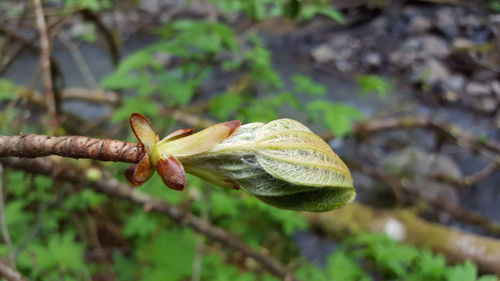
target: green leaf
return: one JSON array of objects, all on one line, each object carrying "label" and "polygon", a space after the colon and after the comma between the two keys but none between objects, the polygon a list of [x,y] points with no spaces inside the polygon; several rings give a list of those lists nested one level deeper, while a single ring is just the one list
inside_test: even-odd
[{"label": "green leaf", "polygon": [[157,116],[159,109],[159,105],[152,100],[136,96],[129,96],[122,99],[123,104],[113,115],[111,118],[111,121],[114,122],[124,121],[129,119],[131,112],[141,112],[141,114],[148,116]]},{"label": "green leaf", "polygon": [[365,273],[361,267],[350,257],[342,250],[338,250],[328,257],[327,264],[327,270],[329,277],[330,275],[329,281],[367,281],[371,280],[369,275]]},{"label": "green leaf", "polygon": [[83,251],[84,249],[83,245],[75,241],[75,236],[71,233],[67,232],[63,234],[55,234],[49,237],[49,240],[47,246],[35,245],[32,249],[37,264],[43,269],[52,270],[56,269],[61,271],[68,270],[76,272],[84,270],[85,266],[83,259]]},{"label": "green leaf", "polygon": [[0,101],[7,101],[15,99],[17,97],[16,93],[19,87],[12,82],[6,79],[1,79],[0,77]]},{"label": "green leaf", "polygon": [[324,272],[320,270],[317,266],[313,266],[313,265],[308,264],[302,266],[296,271],[296,275],[299,279],[303,280],[314,281],[329,281],[329,279]]},{"label": "green leaf", "polygon": [[141,280],[150,281],[164,280],[167,275],[169,280],[178,280],[190,276],[192,269],[193,261],[195,254],[195,237],[192,232],[186,231],[169,230],[163,232],[148,246],[142,248],[139,254],[141,259],[146,261],[151,264],[151,267],[145,268]]},{"label": "green leaf", "polygon": [[380,97],[387,97],[393,90],[392,84],[389,81],[382,77],[377,75],[361,75],[356,78],[357,83],[360,85],[362,94],[366,94],[369,93],[374,92],[378,93]]},{"label": "green leaf", "polygon": [[446,275],[448,281],[475,281],[477,277],[477,269],[475,265],[469,260],[467,260],[467,261],[460,265],[455,266],[448,270],[447,275],[447,277]]},{"label": "green leaf", "polygon": [[321,97],[325,95],[326,94],[326,90],[324,86],[315,82],[310,79],[312,78],[302,75],[292,75],[292,80],[294,84],[294,90],[297,92],[301,93],[305,93],[312,96]]},{"label": "green leaf", "polygon": [[354,121],[362,119],[363,115],[360,111],[353,107],[348,105],[337,103],[333,103],[322,100],[317,100],[312,102],[307,105],[307,110],[310,114],[313,120],[319,121],[320,117],[323,116],[323,121],[328,129],[329,129],[334,133],[336,137],[343,137],[349,134],[352,130],[352,125]]},{"label": "green leaf", "polygon": [[145,213],[142,209],[129,217],[128,217],[123,231],[124,237],[131,238],[135,237],[140,238],[145,238],[149,236],[157,227],[156,221],[152,218],[151,214]]},{"label": "green leaf", "polygon": [[233,94],[229,93],[225,93],[218,96],[213,99],[212,100],[210,105],[211,113],[221,120],[229,119],[230,115],[239,109],[242,105],[245,99],[240,95]]},{"label": "green leaf", "polygon": [[113,266],[114,270],[118,276],[120,281],[132,281],[137,280],[137,276],[136,276],[138,268],[139,267],[136,261],[130,258],[124,256],[124,255],[120,253],[116,253],[114,254],[113,255]]}]

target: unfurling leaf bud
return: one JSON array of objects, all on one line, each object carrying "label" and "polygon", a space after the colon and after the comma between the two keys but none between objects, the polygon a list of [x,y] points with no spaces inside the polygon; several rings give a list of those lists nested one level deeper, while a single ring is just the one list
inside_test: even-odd
[{"label": "unfurling leaf bud", "polygon": [[[148,152],[151,164],[156,166],[166,184],[175,189],[183,189],[184,169],[188,172],[216,185],[228,188],[237,188],[241,187],[264,202],[280,208],[304,211],[325,211],[341,207],[352,201],[355,196],[352,178],[347,167],[324,141],[299,122],[289,119],[279,119],[266,124],[262,123],[251,123],[239,127],[239,121],[231,121],[214,125],[198,133],[191,135],[185,130],[170,135],[163,140],[158,142]],[[139,178],[136,182],[142,182],[143,178]],[[176,163],[171,168],[170,163]],[[178,181],[172,183],[170,179]]]}]

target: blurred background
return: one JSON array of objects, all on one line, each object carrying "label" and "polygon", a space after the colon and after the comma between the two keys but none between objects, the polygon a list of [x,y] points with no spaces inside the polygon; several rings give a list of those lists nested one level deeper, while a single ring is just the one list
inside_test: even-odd
[{"label": "blurred background", "polygon": [[[266,205],[242,191],[225,190],[189,176],[185,192],[166,189],[156,174],[140,190],[224,229],[257,251],[285,264],[289,275],[304,280],[400,280],[495,281],[500,273],[500,1],[428,0],[99,0],[0,0],[0,134],[7,135],[30,133],[61,135],[78,135],[136,141],[127,123],[131,112],[139,112],[151,119],[161,138],[177,128],[203,128],[220,121],[238,119],[245,123],[288,117],[299,120],[323,137],[350,167],[358,194],[355,202],[339,210],[323,213],[301,213],[277,209]],[[224,244],[141,206],[97,192],[82,185],[27,173],[5,165],[0,166],[0,226],[2,235],[0,253],[3,260],[30,280],[246,280],[293,280],[274,276],[260,263]],[[108,173],[123,182],[126,164],[80,160],[73,163]]]}]

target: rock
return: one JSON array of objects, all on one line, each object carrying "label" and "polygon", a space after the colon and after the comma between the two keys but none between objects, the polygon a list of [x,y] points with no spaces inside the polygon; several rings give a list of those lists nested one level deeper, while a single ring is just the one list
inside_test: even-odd
[{"label": "rock", "polygon": [[447,90],[449,90],[455,92],[460,92],[463,90],[466,80],[464,76],[463,75],[455,74],[453,75],[451,75],[448,79],[444,80],[444,84]]},{"label": "rock", "polygon": [[430,35],[421,38],[420,46],[422,50],[426,55],[438,58],[442,58],[448,56],[450,52],[450,49],[445,41],[439,37]]},{"label": "rock", "polygon": [[496,79],[496,78],[498,75],[498,73],[492,69],[485,67],[481,67],[476,69],[475,70],[472,74],[471,79],[472,80],[477,81],[483,83],[487,83],[492,80]]},{"label": "rock", "polygon": [[491,82],[490,86],[494,94],[496,95],[497,99],[499,99],[500,101],[500,82],[496,80],[492,82]]},{"label": "rock", "polygon": [[407,32],[411,34],[416,34],[414,33],[420,34],[428,32],[432,27],[432,23],[430,19],[426,17],[418,15],[419,16],[414,16],[410,21],[407,28]]},{"label": "rock", "polygon": [[331,61],[335,59],[336,55],[332,48],[331,49],[330,45],[325,43],[318,46],[312,49],[311,54],[312,57],[315,62],[320,63],[326,63]]},{"label": "rock", "polygon": [[473,82],[469,82],[465,88],[465,92],[467,95],[475,97],[480,96],[485,96],[490,94],[491,90],[489,86],[485,84],[481,83]]},{"label": "rock", "polygon": [[435,25],[438,30],[444,35],[449,38],[456,38],[459,34],[459,29],[457,21],[457,13],[455,9],[449,8],[442,8],[437,11],[436,16],[436,21]]},{"label": "rock", "polygon": [[494,81],[491,83],[484,83],[472,82],[468,83],[465,89],[466,96],[463,98],[464,104],[480,112],[488,114],[498,111],[498,104],[499,102],[497,97],[494,93],[499,91],[500,84],[498,81]]},{"label": "rock", "polygon": [[382,161],[382,169],[388,173],[402,178],[408,181],[408,186],[416,189],[424,195],[431,198],[442,200],[454,205],[458,205],[459,201],[458,195],[454,187],[435,179],[440,178],[461,179],[462,174],[457,164],[449,157],[445,155],[435,154],[427,152],[415,147],[408,147],[392,154]]},{"label": "rock", "polygon": [[406,40],[397,51],[393,53],[390,57],[391,62],[399,66],[405,67],[410,65],[419,60],[425,60],[431,57],[438,58],[442,58],[446,57],[450,54],[451,50],[447,43],[439,37],[432,35],[427,35],[410,38]]},{"label": "rock", "polygon": [[364,54],[362,58],[362,62],[365,66],[370,68],[373,69],[377,69],[382,65],[383,59],[380,53],[374,52],[369,52],[365,54]]},{"label": "rock", "polygon": [[423,84],[427,86],[432,86],[437,83],[441,81],[445,81],[449,79],[450,74],[448,70],[443,63],[438,60],[434,59],[430,59],[415,68],[410,78],[413,83],[419,83]]},{"label": "rock", "polygon": [[489,22],[497,24],[500,23],[500,14],[491,14],[490,16],[489,14],[488,20]]},{"label": "rock", "polygon": [[496,98],[492,96],[483,96],[481,97],[469,98],[465,99],[466,103],[471,107],[476,110],[483,113],[489,114],[494,113],[498,111],[498,102]]},{"label": "rock", "polygon": [[455,38],[453,41],[452,45],[452,49],[455,50],[466,49],[470,49],[474,47],[476,43],[471,40],[464,38]]}]

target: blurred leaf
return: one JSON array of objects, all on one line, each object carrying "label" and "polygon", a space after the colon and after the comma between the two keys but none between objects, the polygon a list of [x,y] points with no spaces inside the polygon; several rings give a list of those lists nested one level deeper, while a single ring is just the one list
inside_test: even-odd
[{"label": "blurred leaf", "polygon": [[303,93],[313,96],[320,97],[324,96],[326,92],[326,90],[324,86],[313,81],[309,77],[302,75],[294,75],[292,76],[292,80],[294,83],[294,89],[296,92]]},{"label": "blurred leaf", "polygon": [[115,111],[115,112],[111,118],[111,121],[114,122],[124,121],[128,120],[132,112],[139,112],[146,116],[157,116],[159,109],[159,105],[155,102],[151,100],[135,96],[127,97],[122,99],[123,104],[119,109]]},{"label": "blurred leaf", "polygon": [[37,264],[44,269],[56,269],[63,273],[66,270],[77,272],[85,269],[85,265],[83,259],[83,252],[84,248],[82,244],[75,241],[75,236],[71,233],[67,232],[62,234],[54,234],[49,237],[47,246],[35,245],[32,249]]},{"label": "blurred leaf", "polygon": [[352,131],[352,125],[354,121],[359,120],[363,118],[363,114],[358,110],[354,107],[348,105],[337,103],[328,102],[323,100],[315,100],[307,105],[307,109],[314,121],[319,121],[322,115],[323,121],[327,128],[331,130],[335,135],[337,137],[344,137]]},{"label": "blurred leaf", "polygon": [[336,250],[333,254],[328,257],[327,264],[327,272],[330,276],[329,281],[367,281],[371,280],[370,276],[364,272],[362,268],[350,257],[349,258],[345,252],[340,250]]},{"label": "blurred leaf", "polygon": [[244,101],[243,97],[241,95],[237,95],[229,93],[225,93],[217,96],[212,100],[210,105],[211,113],[221,120],[229,119],[229,116],[240,108]]},{"label": "blurred leaf", "polygon": [[120,281],[132,281],[137,280],[137,275],[136,277],[138,265],[135,260],[126,257],[122,254],[121,253],[117,253],[113,255],[113,266],[114,270],[118,276]]},{"label": "blurred leaf", "polygon": [[447,280],[450,281],[475,281],[477,277],[477,269],[473,263],[469,260],[467,260],[467,261],[460,265],[455,266],[448,270],[447,276]]},{"label": "blurred leaf", "polygon": [[140,254],[141,258],[149,262],[152,266],[144,269],[141,280],[150,281],[164,280],[167,275],[169,280],[178,280],[190,276],[192,270],[192,266],[195,253],[195,236],[190,231],[185,231],[167,230],[169,231],[164,231],[153,241],[149,247],[142,248]]},{"label": "blurred leaf", "polygon": [[303,280],[314,281],[329,281],[329,279],[326,275],[324,271],[322,271],[319,267],[307,264],[308,265],[304,265],[301,267],[296,271],[296,275],[299,279]]},{"label": "blurred leaf", "polygon": [[364,94],[374,92],[378,93],[380,97],[386,97],[392,92],[393,88],[390,82],[384,78],[380,76],[376,75],[361,75],[356,78],[357,83],[361,86],[361,92]]},{"label": "blurred leaf", "polygon": [[157,227],[157,223],[151,216],[151,215],[140,210],[129,217],[126,222],[123,232],[124,236],[128,238],[136,237],[139,238],[145,238],[149,236]]},{"label": "blurred leaf", "polygon": [[9,80],[0,78],[0,101],[7,101],[15,99],[17,97],[16,93],[18,89],[18,86],[13,83]]}]

